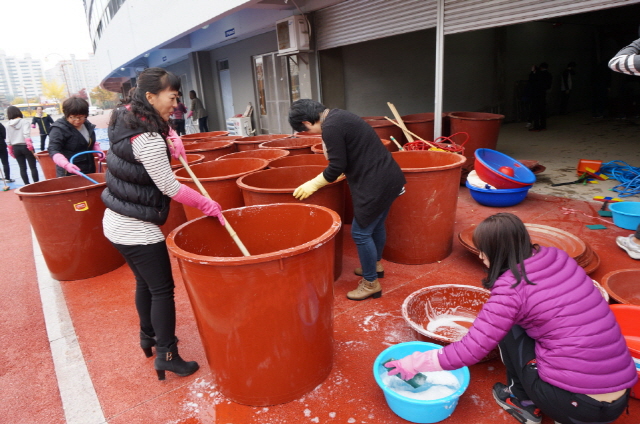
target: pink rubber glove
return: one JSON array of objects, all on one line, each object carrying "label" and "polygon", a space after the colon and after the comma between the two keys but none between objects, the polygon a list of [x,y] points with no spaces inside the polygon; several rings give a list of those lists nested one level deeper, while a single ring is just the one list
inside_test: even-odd
[{"label": "pink rubber glove", "polygon": [[185,185],[181,185],[177,194],[171,198],[185,205],[193,207],[198,209],[208,216],[213,216],[217,217],[221,225],[225,225],[225,221],[221,211],[220,205],[216,202],[203,196],[194,190]]},{"label": "pink rubber glove", "polygon": [[187,116],[187,118],[191,118],[193,114],[193,111],[190,111]]},{"label": "pink rubber glove", "polygon": [[36,124],[32,124],[31,127],[32,128],[36,128]]},{"label": "pink rubber glove", "polygon": [[64,169],[69,173],[80,175],[81,171],[79,167],[71,163],[60,153],[55,153],[52,158],[56,165]]},{"label": "pink rubber glove", "polygon": [[93,145],[93,150],[102,151],[100,144],[98,141],[95,141]]},{"label": "pink rubber glove", "polygon": [[13,146],[11,145],[8,146],[8,151],[11,157],[15,159],[15,157],[13,151]]},{"label": "pink rubber glove", "polygon": [[443,371],[437,356],[440,349],[433,349],[425,352],[416,352],[401,359],[389,362],[384,365],[388,368],[392,367],[396,367],[388,372],[389,375],[394,375],[399,373],[403,380],[408,380],[414,377],[419,372]]},{"label": "pink rubber glove", "polygon": [[178,160],[180,156],[184,158],[186,162],[186,154],[182,140],[172,127],[169,130],[168,138],[174,146],[169,145],[170,152],[172,157]]},{"label": "pink rubber glove", "polygon": [[34,150],[31,138],[25,138],[25,141],[28,149],[33,152]]}]

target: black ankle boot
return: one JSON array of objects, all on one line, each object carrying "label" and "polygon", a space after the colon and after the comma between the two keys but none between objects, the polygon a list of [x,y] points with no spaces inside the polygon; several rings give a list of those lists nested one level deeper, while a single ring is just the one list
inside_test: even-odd
[{"label": "black ankle boot", "polygon": [[183,377],[191,375],[199,369],[199,365],[194,361],[184,361],[179,355],[176,341],[168,347],[156,346],[156,356],[154,364],[159,380],[165,380],[165,371],[171,371],[178,375]]},{"label": "black ankle boot", "polygon": [[145,333],[142,331],[140,331],[140,345],[145,354],[147,358],[153,356],[152,347],[156,345],[156,341],[155,337],[150,336]]}]

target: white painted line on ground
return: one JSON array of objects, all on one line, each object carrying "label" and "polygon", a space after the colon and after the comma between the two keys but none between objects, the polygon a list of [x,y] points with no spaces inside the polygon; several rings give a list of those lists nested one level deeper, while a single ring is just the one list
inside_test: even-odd
[{"label": "white painted line on ground", "polygon": [[32,236],[35,264],[46,327],[63,407],[67,424],[101,424],[106,423],[95,389],[93,385],[81,351],[59,281],[52,278],[47,267],[37,240],[32,229]]}]

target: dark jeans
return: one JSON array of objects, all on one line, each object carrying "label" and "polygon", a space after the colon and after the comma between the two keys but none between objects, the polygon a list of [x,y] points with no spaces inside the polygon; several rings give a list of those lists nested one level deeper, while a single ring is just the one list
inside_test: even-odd
[{"label": "dark jeans", "polygon": [[207,122],[208,116],[204,116],[206,117],[199,118],[198,121],[199,128],[200,132],[209,132],[208,124]]},{"label": "dark jeans", "polygon": [[45,150],[45,146],[46,140],[48,136],[48,134],[40,134],[40,151],[44,151]]},{"label": "dark jeans", "polygon": [[3,145],[0,145],[0,160],[2,163],[4,175],[4,178],[8,180],[10,179],[10,169],[8,157],[8,153],[7,149],[6,144],[3,143]]},{"label": "dark jeans", "polygon": [[170,260],[165,241],[149,245],[125,245],[113,244],[118,251],[123,255],[127,263],[133,272],[136,282],[135,303],[140,322],[140,329],[148,335],[157,337],[157,344],[161,347],[167,347],[175,341],[176,317],[174,295],[174,281],[172,275]]},{"label": "dark jeans", "polygon": [[390,209],[390,207],[384,211],[368,226],[363,228],[359,226],[355,218],[353,218],[351,231],[353,240],[356,244],[358,254],[362,269],[362,275],[368,281],[373,281],[377,278],[376,265],[376,261],[381,260],[386,240],[385,221]]},{"label": "dark jeans", "polygon": [[18,163],[20,171],[21,177],[25,185],[30,184],[27,172],[27,163],[31,171],[33,182],[39,182],[39,176],[36,164],[36,159],[33,153],[28,149],[26,145],[19,144],[13,146],[13,151],[15,158]]},{"label": "dark jeans", "polygon": [[520,400],[531,400],[546,415],[558,422],[564,424],[582,424],[587,423],[602,424],[611,423],[619,417],[627,407],[629,396],[629,391],[620,398],[611,403],[598,401],[586,395],[572,393],[545,382],[540,379],[535,361],[535,341],[519,326],[515,325],[499,344],[501,356],[507,370],[507,380],[513,394]]},{"label": "dark jeans", "polygon": [[547,113],[546,108],[546,96],[536,96],[531,98],[531,116],[532,128],[537,130],[540,129],[546,129],[546,117]]},{"label": "dark jeans", "polygon": [[175,128],[176,133],[180,136],[180,135],[184,135],[186,134],[185,123],[185,119],[174,119],[173,121]]}]

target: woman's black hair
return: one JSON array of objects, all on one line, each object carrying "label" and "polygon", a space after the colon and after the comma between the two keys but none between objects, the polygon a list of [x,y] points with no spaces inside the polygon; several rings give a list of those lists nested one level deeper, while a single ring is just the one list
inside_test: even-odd
[{"label": "woman's black hair", "polygon": [[[152,132],[167,136],[169,129],[169,123],[165,121],[148,101],[146,97],[146,93],[158,94],[168,88],[174,91],[179,91],[181,86],[180,79],[174,74],[162,68],[146,68],[138,77],[137,82],[137,86],[129,91],[129,98],[122,102],[130,105],[131,113],[124,114],[124,119],[125,125],[129,128],[141,128],[146,132]],[[112,114],[111,126],[115,125],[115,118],[120,114]]]},{"label": "woman's black hair", "polygon": [[307,129],[302,122],[306,121],[313,124],[320,120],[320,114],[326,109],[324,105],[314,100],[308,99],[300,99],[293,103],[289,111],[289,123],[294,130],[300,132],[307,131]]},{"label": "woman's black hair", "polygon": [[15,106],[9,106],[7,109],[7,119],[11,120],[14,119],[19,118],[23,118],[23,115],[19,108]]},{"label": "woman's black hair", "polygon": [[83,116],[88,116],[89,112],[89,106],[88,102],[84,99],[76,96],[73,96],[68,98],[63,102],[62,106],[64,117],[67,118],[70,116],[78,115]]},{"label": "woman's black hair", "polygon": [[488,277],[482,280],[483,286],[489,289],[493,287],[496,280],[507,270],[511,270],[517,282],[511,287],[516,287],[523,279],[528,284],[535,285],[527,278],[524,261],[533,255],[534,251],[538,246],[531,243],[530,236],[523,222],[515,215],[508,213],[498,213],[487,218],[478,225],[473,234],[473,243],[479,251],[485,255],[489,261]]}]

